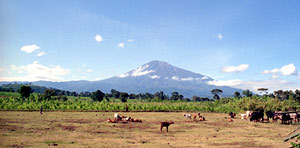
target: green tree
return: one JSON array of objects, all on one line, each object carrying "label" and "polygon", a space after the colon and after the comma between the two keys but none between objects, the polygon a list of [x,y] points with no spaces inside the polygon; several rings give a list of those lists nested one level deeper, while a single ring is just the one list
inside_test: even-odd
[{"label": "green tree", "polygon": [[243,90],[242,94],[247,97],[251,97],[253,95],[251,91],[248,89],[244,91]]},{"label": "green tree", "polygon": [[57,95],[55,90],[53,89],[46,89],[43,94],[44,99],[49,99],[53,96],[56,96]]},{"label": "green tree", "polygon": [[161,100],[166,100],[167,98],[167,97],[164,93],[163,91],[159,91],[161,92],[156,92],[154,95],[154,97],[156,97],[160,99]]},{"label": "green tree", "polygon": [[240,92],[236,91],[234,94],[234,97],[237,98],[241,98],[241,96]]},{"label": "green tree", "polygon": [[134,94],[130,94],[129,97],[129,99],[136,99],[137,96]]},{"label": "green tree", "polygon": [[121,92],[120,94],[120,98],[122,102],[127,102],[127,98],[129,97],[128,93],[124,92]]},{"label": "green tree", "polygon": [[99,101],[100,103],[103,99],[105,95],[102,91],[98,90],[94,92],[93,91],[91,98],[95,101]]},{"label": "green tree", "polygon": [[120,92],[114,89],[112,89],[111,92],[112,97],[115,98],[120,98]]},{"label": "green tree", "polygon": [[268,92],[268,88],[259,88],[257,89],[260,93],[260,94],[264,95],[268,94],[267,90]]},{"label": "green tree", "polygon": [[219,95],[215,94],[214,94],[213,98],[216,100],[219,100],[220,99]]},{"label": "green tree", "polygon": [[179,98],[179,93],[177,92],[172,92],[171,95],[170,100],[178,100]]},{"label": "green tree", "polygon": [[214,89],[210,91],[212,92],[211,93],[215,96],[212,97],[215,99],[220,99],[220,96],[218,95],[222,95],[223,91],[220,89]]},{"label": "green tree", "polygon": [[32,92],[32,90],[30,86],[26,86],[24,85],[20,87],[18,91],[20,94],[22,98],[28,98]]}]

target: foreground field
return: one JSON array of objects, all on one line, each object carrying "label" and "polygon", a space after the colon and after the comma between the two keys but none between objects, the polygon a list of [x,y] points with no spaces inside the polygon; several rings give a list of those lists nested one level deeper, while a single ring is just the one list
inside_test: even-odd
[{"label": "foreground field", "polygon": [[[2,111],[0,114],[0,147],[16,147],[20,148],[31,147],[105,147],[109,148],[114,147],[253,147],[275,147],[282,148],[291,146],[288,142],[284,143],[283,140],[289,133],[297,127],[296,125],[282,125],[278,123],[253,123],[245,120],[235,119],[232,123],[223,118],[228,114],[214,113],[202,113],[205,117],[207,121],[201,122],[190,121],[184,118],[182,112],[138,112],[118,113],[121,115],[142,119],[144,123],[107,123],[106,119],[113,118],[114,112],[46,112],[42,115],[37,112],[14,112]],[[161,121],[173,121],[176,123],[170,126],[168,134],[164,128],[161,134],[159,130]]]}]

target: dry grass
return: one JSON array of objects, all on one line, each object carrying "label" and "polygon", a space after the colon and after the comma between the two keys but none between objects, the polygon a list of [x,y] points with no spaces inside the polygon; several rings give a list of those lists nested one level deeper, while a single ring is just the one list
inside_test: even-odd
[{"label": "dry grass", "polygon": [[[245,120],[235,119],[232,123],[223,118],[228,115],[217,113],[203,113],[207,121],[201,122],[190,121],[183,116],[183,113],[173,112],[159,113],[159,112],[119,113],[122,115],[142,119],[144,123],[107,123],[105,119],[113,118],[113,112],[45,112],[44,115],[40,115],[39,112],[0,112],[0,147],[24,148],[29,147],[86,147],[90,148],[101,147],[105,147],[109,148],[114,147],[190,147],[235,147],[239,148],[246,147],[276,147],[281,148],[291,146],[288,142],[284,144],[283,140],[287,135],[291,131],[297,127],[296,125],[282,125],[278,123],[253,123]],[[159,130],[161,121],[173,121],[176,123],[169,127],[169,132],[164,128],[161,134]]]}]

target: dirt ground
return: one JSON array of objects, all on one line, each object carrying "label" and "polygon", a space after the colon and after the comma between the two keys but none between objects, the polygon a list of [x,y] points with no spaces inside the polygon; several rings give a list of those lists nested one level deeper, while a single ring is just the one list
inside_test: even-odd
[{"label": "dirt ground", "polygon": [[[240,119],[233,119],[233,122],[228,122],[226,118],[228,114],[214,113],[201,113],[207,120],[202,122],[193,121],[184,117],[182,112],[120,112],[119,114],[125,116],[142,119],[142,123],[129,122],[127,123],[108,123],[105,121],[109,118],[113,119],[114,112],[46,112],[42,115],[38,112],[22,112],[0,111],[0,147],[22,148],[33,147],[85,147],[89,148],[102,147],[112,148],[113,147],[186,147],[190,148],[197,147],[220,147],[241,148],[245,147],[258,148],[283,148],[291,146],[289,142],[283,142],[283,140],[288,134],[300,125],[283,125],[279,123],[255,123]],[[164,128],[162,134],[160,131],[160,121],[174,121],[174,124],[169,126],[169,132]]]}]

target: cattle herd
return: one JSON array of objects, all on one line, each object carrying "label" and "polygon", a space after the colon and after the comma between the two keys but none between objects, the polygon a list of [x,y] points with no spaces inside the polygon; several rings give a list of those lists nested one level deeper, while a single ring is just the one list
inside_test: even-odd
[{"label": "cattle herd", "polygon": [[[245,114],[241,114],[241,119],[249,119],[250,121],[259,122],[269,122],[271,118],[273,122],[276,122],[277,120],[281,120],[281,123],[284,124],[298,123],[300,120],[300,115],[296,112],[286,112],[274,111],[276,112],[268,111],[264,112],[264,111],[265,110],[261,109],[257,111],[246,111],[246,113]],[[267,118],[264,118],[264,116],[266,113]]]},{"label": "cattle herd", "polygon": [[[300,122],[300,115],[296,112],[281,112],[275,111],[277,112],[268,111],[264,112],[264,111],[265,110],[261,109],[257,111],[246,111],[246,113],[245,114],[241,114],[241,119],[243,119],[255,122],[269,122],[271,118],[273,122],[275,122],[280,119],[282,124],[287,124],[296,123]],[[114,119],[110,119],[110,118],[106,121],[109,123],[116,123],[120,122],[124,123],[131,122],[138,122],[142,123],[142,119],[131,118],[133,117],[120,116],[119,114],[115,113],[114,115]],[[184,117],[189,120],[200,121],[205,121],[205,117],[200,115],[200,113],[196,113],[198,114],[183,114]],[[168,133],[168,128],[171,124],[175,124],[174,123],[173,121],[162,121],[164,122],[160,122],[160,130],[162,133],[163,126],[164,128],[165,126]],[[231,112],[228,114],[230,118],[225,117],[225,119],[228,119],[228,122],[233,122],[233,120],[236,116],[236,113]],[[268,118],[264,118],[264,115],[268,116],[266,117]]]}]

